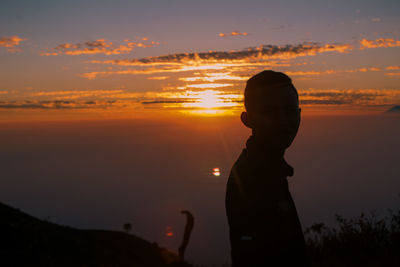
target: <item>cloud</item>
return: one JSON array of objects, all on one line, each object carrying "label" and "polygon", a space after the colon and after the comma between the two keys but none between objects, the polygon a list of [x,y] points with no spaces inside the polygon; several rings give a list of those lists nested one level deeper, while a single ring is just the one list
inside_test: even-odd
[{"label": "cloud", "polygon": [[[389,66],[384,69],[388,70],[400,70],[400,66]],[[400,72],[395,73],[391,72],[393,73],[386,73],[385,75],[394,77],[396,76],[400,76]]]},{"label": "cloud", "polygon": [[147,77],[147,79],[152,80],[164,80],[170,78],[167,76],[155,76],[153,77]]},{"label": "cloud", "polygon": [[365,89],[357,90],[353,89],[343,90],[317,89],[308,89],[304,90],[299,90],[300,105],[313,105],[317,104],[330,105],[347,105],[370,106],[390,105],[394,105],[400,101],[400,90],[378,89]]},{"label": "cloud", "polygon": [[86,78],[90,80],[97,78],[98,76],[119,75],[128,75],[149,74],[153,74],[169,72],[174,72],[185,71],[180,69],[166,68],[149,68],[147,69],[133,69],[114,71],[97,71],[80,74],[81,77]]},{"label": "cloud", "polygon": [[124,40],[124,44],[117,45],[110,41],[106,41],[105,39],[98,39],[94,41],[88,41],[84,43],[76,43],[78,44],[67,43],[61,44],[49,50],[49,52],[44,52],[40,55],[47,56],[55,56],[63,54],[66,55],[72,55],[95,54],[101,54],[110,55],[125,54],[130,52],[137,47],[146,48],[154,46],[160,43],[153,41],[148,41],[148,38],[142,38],[142,42],[136,42],[128,39]]},{"label": "cloud", "polygon": [[239,36],[246,36],[249,34],[246,32],[242,32],[242,33],[238,31],[233,31],[230,33],[219,33],[218,36],[223,37]]},{"label": "cloud", "polygon": [[86,101],[60,100],[44,100],[40,101],[36,100],[32,100],[28,101],[0,101],[0,109],[35,109],[48,110],[67,109],[71,110],[76,109],[100,109],[119,108],[128,106],[134,104],[129,101],[117,101],[113,100],[103,101],[96,100]]},{"label": "cloud", "polygon": [[[182,90],[155,92],[130,92],[123,90],[95,90],[91,96],[85,93],[91,91],[78,91],[78,93],[73,91],[38,92],[37,96],[51,99],[23,101],[0,101],[0,109],[37,109],[46,110],[69,109],[121,109],[128,108],[128,109],[145,107],[150,108],[185,110],[202,109],[206,108],[211,109],[216,109],[235,110],[243,108],[243,90],[235,90],[225,91],[210,89],[205,90],[187,89],[186,87]],[[380,89],[355,89],[341,90],[319,89],[299,89],[300,104],[303,106],[322,105],[335,105],[370,106],[395,105],[400,102],[400,90]],[[77,93],[73,98],[69,97]],[[78,95],[81,97],[74,97]]]},{"label": "cloud", "polygon": [[23,41],[27,40],[27,38],[22,38],[18,36],[14,35],[16,36],[4,37],[0,37],[0,47],[4,47],[10,52],[17,52],[21,50],[15,46],[17,46]]},{"label": "cloud", "polygon": [[229,72],[224,72],[222,73],[204,73],[206,74],[202,76],[188,77],[180,77],[179,80],[187,82],[193,82],[197,81],[206,82],[213,82],[222,80],[237,81],[242,81],[247,80],[251,77],[247,76],[237,76],[233,75]]},{"label": "cloud", "polygon": [[376,67],[371,67],[366,70],[368,71],[380,71],[383,69]]},{"label": "cloud", "polygon": [[186,85],[186,87],[191,88],[197,88],[201,89],[206,88],[219,88],[230,87],[234,85],[230,83],[204,83],[202,84],[192,84]]},{"label": "cloud", "polygon": [[85,104],[83,103],[79,103],[72,101],[57,100],[55,101],[19,101],[21,102],[13,101],[1,101],[0,104],[0,109],[76,109],[85,108]]},{"label": "cloud", "polygon": [[[400,99],[400,90],[380,89],[352,89],[342,90],[320,89],[309,89],[299,90],[300,103],[302,106],[319,105],[342,105],[369,106],[394,105],[399,103]],[[191,108],[202,108],[205,101],[217,102],[216,106],[220,108],[242,108],[243,100],[243,93],[241,90],[235,91],[219,91],[211,89],[203,91],[190,91],[192,90],[173,92],[166,92],[154,93],[151,97],[149,94],[147,99],[140,103],[147,105],[156,105],[163,104],[162,108],[176,108],[180,109]]]},{"label": "cloud", "polygon": [[101,97],[113,95],[115,94],[124,92],[124,90],[120,90],[116,89],[117,90],[82,90],[76,91],[72,90],[62,91],[45,91],[35,92],[30,94],[31,97],[49,97],[53,99],[60,99],[60,98],[65,100],[70,99],[68,100],[75,99],[79,99],[91,97]]},{"label": "cloud", "polygon": [[361,50],[369,48],[377,48],[386,47],[384,48],[391,47],[400,47],[400,40],[396,40],[392,38],[381,38],[374,40],[368,40],[364,38],[360,42],[361,47],[360,48]]},{"label": "cloud", "polygon": [[146,74],[190,71],[201,70],[211,70],[232,71],[235,67],[244,70],[248,68],[274,66],[290,66],[286,61],[297,57],[312,56],[322,53],[330,52],[343,53],[347,53],[353,49],[352,45],[344,44],[329,44],[321,45],[317,43],[302,43],[304,44],[279,46],[273,45],[262,45],[258,47],[252,47],[240,50],[222,51],[212,51],[196,53],[180,53],[135,59],[96,61],[91,61],[91,63],[100,64],[107,64],[133,67],[136,69],[109,71],[104,71],[92,72],[81,74],[81,76],[89,79],[93,79],[99,76],[105,76],[115,74]]},{"label": "cloud", "polygon": [[290,59],[302,56],[313,56],[319,53],[332,52],[345,53],[351,51],[353,47],[347,44],[331,44],[321,45],[317,43],[302,43],[304,44],[279,46],[273,45],[262,45],[258,47],[250,47],[242,50],[220,51],[212,51],[196,53],[179,53],[161,56],[143,58],[139,59],[126,60],[94,61],[91,63],[99,63],[134,66],[157,65],[179,65],[185,63],[253,63],[251,64],[264,60],[268,60],[276,58],[281,59]]},{"label": "cloud", "polygon": [[400,66],[389,66],[384,69],[388,70],[400,70]]},{"label": "cloud", "polygon": [[190,107],[185,105],[191,102],[190,108],[197,108],[203,105],[217,104],[219,108],[233,106],[242,101],[243,95],[240,91],[230,91],[199,88],[192,87],[192,89],[184,87],[185,90],[180,90],[174,87],[174,91],[142,92],[131,92],[124,90],[98,90],[76,91],[70,90],[50,92],[38,92],[30,93],[26,95],[31,100],[19,101],[0,101],[0,109],[39,109],[44,110],[67,109],[116,109],[127,108],[131,109],[142,108],[145,104],[147,108],[153,105],[159,105],[155,108],[160,108],[160,104],[166,108],[188,108]]},{"label": "cloud", "polygon": [[368,67],[370,68],[365,67],[363,68],[352,69],[344,70],[336,70],[330,69],[332,70],[318,71],[313,70],[309,71],[286,71],[285,73],[290,76],[310,76],[325,75],[341,73],[348,73],[365,72],[376,71],[380,71],[384,70],[382,68],[374,67]]},{"label": "cloud", "polygon": [[147,106],[151,105],[160,106],[165,109],[192,110],[206,109],[209,110],[231,110],[241,108],[243,101],[243,93],[235,91],[230,92],[207,89],[209,90],[196,91],[188,90],[185,92],[178,92],[171,94],[160,93],[157,99],[142,101],[141,103]]},{"label": "cloud", "polygon": [[381,22],[381,18],[377,17],[373,18],[370,20],[373,22]]},{"label": "cloud", "polygon": [[284,72],[288,75],[291,76],[311,76],[316,75],[329,74],[334,71],[332,70],[328,70],[330,71],[290,71]]},{"label": "cloud", "polygon": [[195,102],[195,100],[179,99],[176,99],[172,100],[160,100],[144,101],[140,102],[145,105],[162,104],[168,104],[175,103],[173,104],[187,103],[191,103]]}]

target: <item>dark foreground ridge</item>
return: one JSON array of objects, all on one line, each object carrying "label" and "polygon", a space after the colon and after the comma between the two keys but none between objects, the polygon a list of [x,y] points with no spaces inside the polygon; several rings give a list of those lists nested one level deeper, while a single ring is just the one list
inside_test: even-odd
[{"label": "dark foreground ridge", "polygon": [[135,266],[139,267],[146,266],[152,267],[173,266],[183,266],[176,263],[178,256],[171,252],[136,236],[117,231],[95,230],[82,230],[59,225],[38,219],[4,204],[0,203],[0,266]]},{"label": "dark foreground ridge", "polygon": [[[40,220],[7,205],[0,203],[0,266],[76,266],[87,267],[96,266],[171,267],[194,267],[186,263],[179,263],[178,255],[138,237],[118,231],[94,230],[81,230]],[[400,208],[390,212],[383,218],[373,212],[369,215],[364,214],[352,219],[346,219],[336,214],[336,227],[330,227],[322,223],[315,223],[306,229],[306,241],[311,267],[376,267],[380,266],[391,267],[400,266]]]}]

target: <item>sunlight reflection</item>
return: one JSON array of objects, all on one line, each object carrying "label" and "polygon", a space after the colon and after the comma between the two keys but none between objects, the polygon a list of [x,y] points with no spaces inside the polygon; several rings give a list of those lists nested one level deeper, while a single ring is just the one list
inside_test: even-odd
[{"label": "sunlight reflection", "polygon": [[213,168],[213,170],[212,174],[217,177],[221,175],[220,169],[218,168]]},{"label": "sunlight reflection", "polygon": [[166,227],[165,236],[170,237],[174,236],[173,235],[172,227],[168,226]]}]

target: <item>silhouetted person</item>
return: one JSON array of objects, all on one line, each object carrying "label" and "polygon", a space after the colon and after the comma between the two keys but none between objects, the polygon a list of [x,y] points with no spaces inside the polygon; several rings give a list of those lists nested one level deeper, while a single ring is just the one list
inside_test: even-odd
[{"label": "silhouetted person", "polygon": [[179,248],[179,261],[182,262],[184,261],[184,254],[190,238],[191,232],[193,228],[194,224],[194,218],[192,214],[188,211],[186,210],[182,210],[181,213],[186,215],[186,223],[184,232],[184,236],[181,244]]},{"label": "silhouetted person", "polygon": [[246,112],[241,113],[241,119],[244,125],[252,129],[252,134],[247,141],[246,146],[232,168],[227,184],[226,199],[226,209],[230,232],[232,267],[275,266],[308,266],[303,233],[294,203],[288,188],[287,176],[293,176],[293,169],[284,159],[285,150],[290,146],[296,135],[300,124],[300,111],[297,91],[288,76],[280,72],[268,71],[263,71],[248,80],[245,88],[244,101]]}]

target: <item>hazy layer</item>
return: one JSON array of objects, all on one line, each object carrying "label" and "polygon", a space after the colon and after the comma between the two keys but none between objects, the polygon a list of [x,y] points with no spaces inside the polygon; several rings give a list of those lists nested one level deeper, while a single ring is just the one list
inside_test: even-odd
[{"label": "hazy layer", "polygon": [[[228,231],[224,208],[225,185],[231,167],[244,145],[250,131],[242,126],[236,117],[220,118],[176,117],[175,119],[151,120],[123,120],[105,121],[34,123],[0,123],[0,167],[2,171],[0,183],[0,200],[40,218],[44,218],[57,223],[84,228],[99,228],[121,230],[124,223],[129,221],[133,226],[133,233],[177,251],[185,221],[179,210],[187,209],[193,212],[196,222],[186,256],[197,263],[222,263],[229,260]],[[348,216],[375,209],[383,213],[386,208],[399,206],[399,156],[400,116],[304,116],[298,137],[293,145],[287,152],[287,161],[295,168],[295,176],[289,179],[290,185],[303,225],[307,226],[316,221],[332,222],[334,213],[338,213]],[[174,237],[165,237],[166,226],[172,227]],[[216,167],[221,168],[221,177],[213,176],[211,170]]]}]

